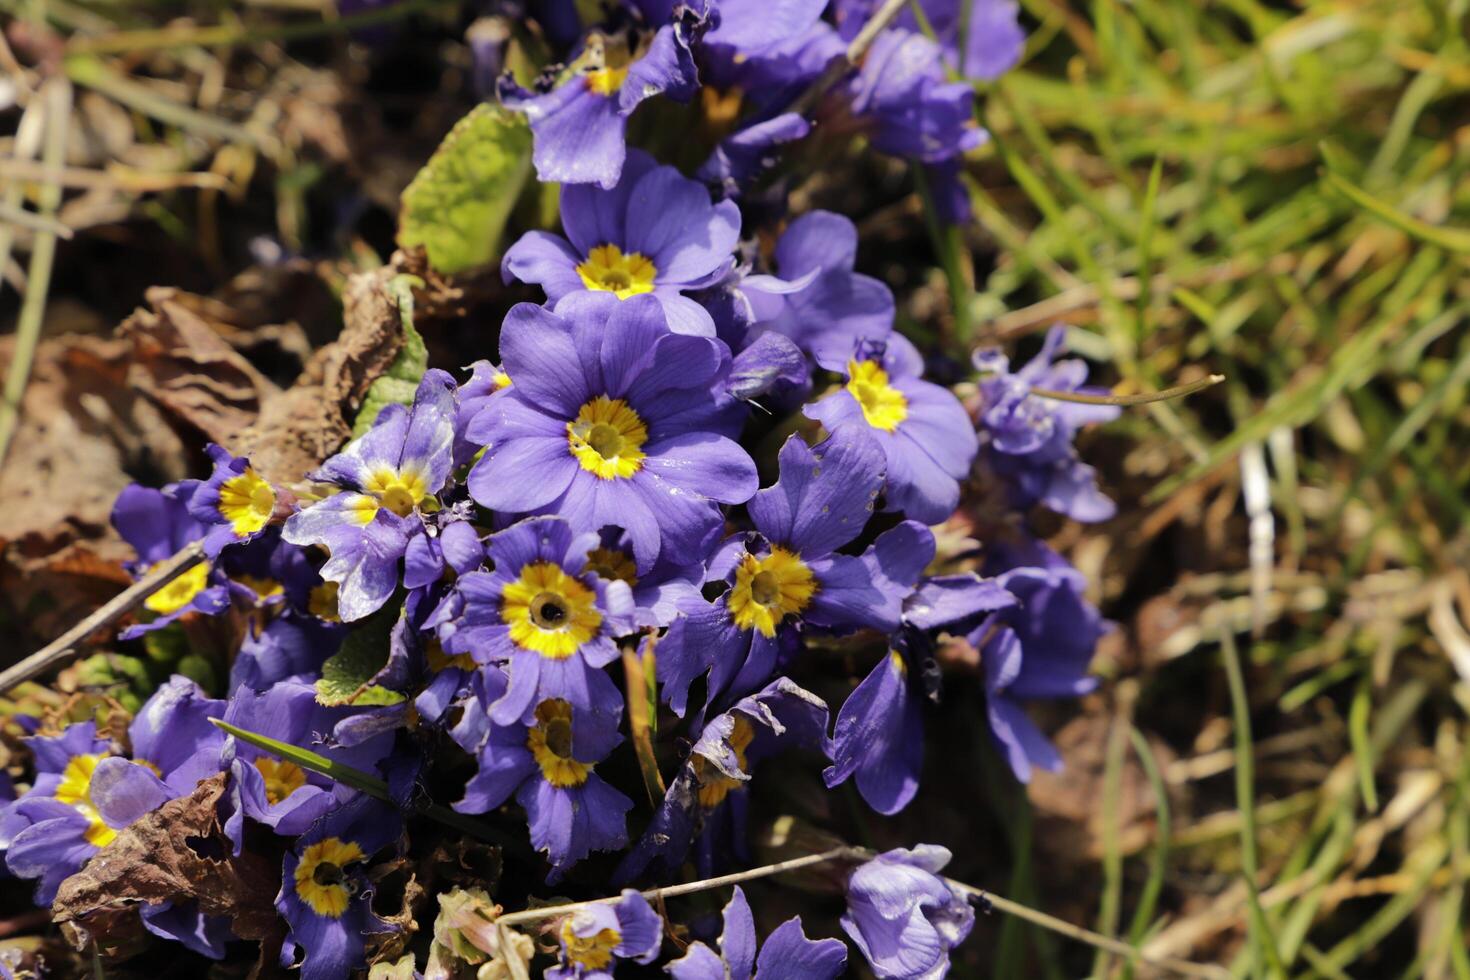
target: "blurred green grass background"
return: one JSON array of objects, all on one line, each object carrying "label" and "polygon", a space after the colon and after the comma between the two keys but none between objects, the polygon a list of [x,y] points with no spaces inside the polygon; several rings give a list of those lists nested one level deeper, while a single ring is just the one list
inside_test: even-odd
[{"label": "blurred green grass background", "polygon": [[[1022,66],[984,91],[983,121],[993,136],[970,185],[980,228],[968,245],[997,251],[995,269],[975,282],[950,276],[959,335],[1011,343],[1058,320],[1072,324],[1072,346],[1113,365],[1121,391],[1153,390],[1220,372],[1227,382],[1195,397],[1134,410],[1112,428],[1128,438],[1084,450],[1117,481],[1125,514],[1106,528],[1104,600],[1128,617],[1129,651],[1117,657],[1101,804],[1102,932],[1128,931],[1154,953],[1219,955],[1236,976],[1470,977],[1465,905],[1470,829],[1470,574],[1470,331],[1466,331],[1470,206],[1470,68],[1465,2],[1215,2],[1023,0],[1036,21]],[[1121,775],[1139,748],[1160,800],[1196,783],[1195,811],[1224,771],[1154,764],[1142,733],[1167,732],[1175,747],[1232,748],[1234,806],[1153,820],[1150,833],[1128,836],[1119,825]],[[1023,951],[1011,944],[995,975],[1022,975]],[[1230,885],[1185,880],[1185,867],[1235,875]],[[1237,946],[1222,937],[1244,924],[1246,939]],[[1210,707],[1223,675],[1229,699]]]}]

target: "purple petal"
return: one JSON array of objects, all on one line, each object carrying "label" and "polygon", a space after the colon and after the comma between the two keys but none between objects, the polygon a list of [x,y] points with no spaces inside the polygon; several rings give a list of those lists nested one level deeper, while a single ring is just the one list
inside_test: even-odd
[{"label": "purple petal", "polygon": [[542,286],[549,301],[553,303],[568,293],[586,288],[575,268],[581,259],[561,237],[545,231],[530,231],[517,240],[506,253],[502,261],[502,274],[507,283],[514,280]]},{"label": "purple petal", "polygon": [[775,486],[757,492],[747,506],[757,528],[769,539],[811,556],[828,554],[858,535],[866,524],[884,477],[883,451],[865,432],[845,431],[835,433],[813,451],[797,436],[790,437],[780,450],[780,478]]}]

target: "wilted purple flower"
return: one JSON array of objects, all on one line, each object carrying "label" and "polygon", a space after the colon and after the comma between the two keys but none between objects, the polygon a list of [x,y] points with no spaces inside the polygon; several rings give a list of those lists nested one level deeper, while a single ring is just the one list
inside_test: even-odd
[{"label": "wilted purple flower", "polygon": [[[924,750],[921,708],[927,691],[911,674],[911,667],[923,668],[932,644],[928,633],[945,628],[960,629],[989,612],[1015,604],[1016,599],[994,579],[982,579],[972,574],[929,578],[904,600],[903,624],[888,654],[878,662],[865,680],[847,697],[838,715],[831,744],[832,765],[823,773],[827,787],[834,787],[854,776],[861,796],[879,813],[894,814],[908,805],[918,788]],[[927,553],[932,557],[932,539]]]},{"label": "wilted purple flower", "polygon": [[399,565],[412,537],[423,532],[423,513],[438,508],[436,495],[443,487],[452,467],[455,387],[451,376],[440,370],[428,370],[419,385],[411,409],[396,404],[383,408],[372,429],[323,464],[310,478],[335,485],[344,489],[294,514],[285,524],[283,535],[286,541],[302,546],[323,545],[332,555],[319,572],[324,579],[339,583],[338,610],[342,622],[360,619],[382,607],[399,583]]},{"label": "wilted purple flower", "polygon": [[758,485],[754,462],[736,442],[715,432],[730,404],[718,399],[714,389],[729,371],[728,353],[716,340],[668,333],[660,305],[650,297],[634,297],[605,310],[566,319],[533,304],[517,304],[506,317],[500,340],[504,364],[514,380],[507,396],[495,399],[470,425],[471,437],[490,447],[471,472],[467,483],[476,502],[503,513],[557,513],[580,531],[597,531],[610,525],[626,529],[640,573],[649,570],[665,550],[676,563],[702,560],[723,526],[719,504],[747,501]]},{"label": "wilted purple flower", "polygon": [[670,329],[676,333],[713,336],[716,328],[707,310],[682,294],[718,279],[730,265],[741,227],[739,209],[731,200],[712,204],[707,188],[639,151],[632,151],[615,186],[605,191],[589,185],[568,184],[561,187],[561,215],[566,238],[544,231],[528,231],[506,253],[501,266],[505,280],[541,284],[552,307],[564,315],[641,295],[652,295],[663,308]]},{"label": "wilted purple flower", "polygon": [[1110,421],[1119,415],[1119,407],[1058,401],[1032,394],[1032,387],[1088,394],[1107,394],[1106,389],[1085,385],[1088,365],[1080,359],[1055,360],[1065,341],[1065,330],[1059,326],[1050,329],[1040,352],[1024,366],[1012,373],[1006,354],[994,348],[977,351],[973,358],[975,367],[984,374],[979,385],[983,403],[980,414],[980,434],[985,464],[1007,484],[1014,507],[1027,508],[1038,503],[1081,522],[1107,521],[1115,513],[1115,505],[1097,489],[1095,470],[1081,461],[1072,443],[1077,430],[1084,425]]},{"label": "wilted purple flower", "polygon": [[365,942],[368,934],[394,932],[396,927],[378,918],[371,909],[373,886],[366,874],[366,863],[373,855],[395,841],[401,832],[401,818],[396,808],[364,795],[332,811],[308,828],[284,858],[281,889],[274,904],[291,929],[281,951],[281,966],[299,966],[302,980],[337,980],[365,964]]},{"label": "wilted purple flower", "polygon": [[751,980],[753,975],[763,980],[834,980],[845,970],[847,954],[845,945],[837,939],[809,940],[804,933],[800,917],[796,916],[784,922],[771,933],[757,955],[757,939],[753,916],[742,889],[737,884],[730,901],[722,911],[723,925],[718,952],[702,942],[691,943],[683,957],[668,964],[666,971],[677,980]]},{"label": "wilted purple flower", "polygon": [[691,681],[708,670],[708,704],[760,689],[797,650],[800,630],[808,626],[842,632],[868,626],[888,633],[898,627],[902,599],[913,586],[926,562],[922,541],[930,536],[926,528],[908,521],[881,535],[861,557],[834,553],[862,532],[884,479],[883,451],[867,434],[848,428],[811,450],[797,435],[789,438],[780,451],[780,479],[752,497],[747,509],[758,533],[727,541],[708,568],[711,581],[725,580],[729,588],[713,602],[689,602],[659,645],[657,667],[667,700],[682,715]]},{"label": "wilted purple flower", "polygon": [[971,635],[970,642],[980,648],[985,677],[988,716],[991,732],[1019,780],[1029,782],[1033,766],[1056,772],[1063,763],[1054,746],[1029,718],[1022,704],[1024,700],[1078,697],[1095,689],[1098,679],[1087,674],[1098,641],[1111,627],[1085,598],[1086,580],[1075,568],[1040,542],[1032,542],[1018,550],[997,549],[986,569],[997,573],[997,582],[1017,597],[1019,603],[988,618]]},{"label": "wilted purple flower", "polygon": [[206,554],[213,558],[226,545],[252,540],[267,526],[275,510],[277,496],[274,487],[251,467],[248,458],[233,456],[220,446],[211,443],[205,450],[215,465],[210,478],[202,483],[187,502],[190,516],[211,528],[205,539]]},{"label": "wilted purple flower", "polygon": [[[229,797],[233,810],[223,827],[239,851],[243,842],[245,817],[269,827],[282,836],[297,836],[329,811],[358,795],[354,789],[230,737],[225,740],[219,756],[231,774]],[[260,694],[242,686],[230,699],[222,720],[248,731],[263,734],[286,743],[306,748],[354,768],[371,772],[387,755],[394,739],[391,731],[349,748],[321,744],[334,727],[357,710],[350,707],[330,707],[318,704],[314,685],[300,680],[284,680]]]},{"label": "wilted purple flower", "polygon": [[[1018,21],[1019,8],[1015,0],[919,0],[918,4],[941,47],[946,67],[966,78],[974,80],[995,80],[1016,64],[1024,48],[1025,35]],[[835,14],[841,35],[850,41],[879,7],[879,0],[837,0]],[[922,29],[912,8],[906,4],[894,21],[895,26],[914,32]]]},{"label": "wilted purple flower", "polygon": [[[122,538],[134,548],[139,558],[126,566],[133,576],[141,579],[154,565],[171,557],[187,545],[205,537],[209,530],[189,513],[189,504],[201,485],[199,481],[185,481],[159,490],[134,484],[121,491],[113,506],[111,522]],[[133,625],[122,632],[121,639],[129,640],[163,627],[191,611],[214,616],[229,607],[229,593],[222,577],[207,560],[193,566],[144,601],[143,608],[154,616],[149,622]]]},{"label": "wilted purple flower", "polygon": [[698,845],[695,861],[701,875],[711,875],[729,850],[742,860],[748,857],[744,828],[748,801],[745,790],[756,764],[779,751],[794,748],[826,750],[827,705],[819,698],[782,676],[754,695],[742,699],[728,711],[708,721],[644,834],[616,870],[614,881],[621,884],[639,877],[651,868],[656,876],[669,877],[682,865],[691,847]]},{"label": "wilted purple flower", "polygon": [[923,357],[907,339],[895,333],[885,342],[865,343],[848,352],[842,362],[830,358],[822,365],[847,375],[845,386],[805,409],[805,414],[819,421],[832,433],[850,426],[863,428],[882,446],[887,460],[886,506],[924,524],[938,524],[952,515],[960,496],[959,481],[968,474],[978,448],[968,413],[949,390],[922,380]]},{"label": "wilted purple flower", "polygon": [[657,957],[662,941],[662,921],[639,892],[630,889],[624,890],[618,902],[585,905],[562,920],[557,936],[560,944],[559,963],[545,972],[546,980],[612,980],[615,959],[629,959],[645,964]]},{"label": "wilted purple flower", "polygon": [[621,38],[590,35],[572,70],[553,89],[536,95],[519,88],[509,77],[502,77],[500,92],[501,103],[527,117],[534,138],[533,161],[541,182],[571,184],[595,183],[609,189],[617,183],[627,155],[625,136],[627,119],[642,101],[659,94],[685,102],[699,89],[691,46],[707,27],[707,21],[686,7],[678,18],[658,29],[646,46],[630,53]]},{"label": "wilted purple flower", "polygon": [[882,342],[891,334],[895,307],[892,293],[880,280],[854,272],[858,234],[851,220],[836,213],[817,210],[800,216],[784,231],[774,250],[776,276],[750,275],[741,284],[741,292],[751,307],[752,335],[769,330],[784,334],[808,354],[821,359],[845,361],[863,341]]},{"label": "wilted purple flower", "polygon": [[575,535],[560,517],[529,518],[489,537],[486,544],[493,572],[471,572],[458,578],[454,599],[441,605],[427,625],[436,629],[446,654],[468,654],[481,664],[506,664],[510,685],[496,700],[485,704],[496,724],[530,724],[539,703],[551,698],[562,698],[579,710],[606,710],[622,704],[615,688],[600,668],[619,657],[614,638],[632,631],[633,602],[626,582],[604,580],[587,568],[588,556],[600,539],[594,534]]},{"label": "wilted purple flower", "polygon": [[945,847],[921,844],[912,849],[893,849],[856,868],[847,882],[847,911],[840,922],[879,978],[901,980],[943,977],[949,970],[949,952],[966,939],[974,923],[974,912],[965,894],[937,876],[952,856]]},{"label": "wilted purple flower", "polygon": [[[576,705],[563,698],[549,697],[532,705],[527,723],[493,724],[488,709],[504,698],[509,681],[497,667],[479,669],[472,682],[473,698],[451,736],[477,759],[480,769],[467,785],[463,799],[453,805],[463,813],[485,813],[514,796],[527,815],[532,845],[547,855],[554,880],[593,850],[614,850],[626,845],[626,814],[633,802],[603,780],[593,769],[622,741],[617,729],[622,701],[602,701],[592,708]],[[600,671],[592,675],[613,687]]]}]

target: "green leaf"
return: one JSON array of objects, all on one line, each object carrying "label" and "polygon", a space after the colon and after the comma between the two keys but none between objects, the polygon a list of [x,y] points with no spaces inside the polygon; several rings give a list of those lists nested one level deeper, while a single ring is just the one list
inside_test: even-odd
[{"label": "green leaf", "polygon": [[412,287],[424,283],[417,276],[398,275],[388,283],[388,289],[397,298],[405,339],[403,347],[384,373],[372,382],[354,421],[352,437],[358,438],[370,429],[381,411],[390,404],[410,405],[420,382],[427,368],[428,356],[424,341],[413,325],[413,308]]},{"label": "green leaf", "polygon": [[404,248],[422,244],[434,269],[449,274],[489,264],[495,256],[506,221],[531,171],[531,133],[523,117],[489,104],[481,104],[459,121],[427,163],[403,193],[398,242]]},{"label": "green leaf", "polygon": [[340,649],[323,664],[321,678],[316,682],[317,702],[327,706],[355,705],[360,706],[386,706],[403,702],[404,695],[371,682],[387,663],[390,649],[389,641],[391,630],[399,614],[399,608],[394,604],[385,607],[371,616],[345,639]]},{"label": "green leaf", "polygon": [[[387,782],[377,776],[341,763],[304,748],[280,741],[239,727],[217,718],[210,718],[211,722],[226,733],[259,749],[383,801],[393,802]],[[519,842],[496,828],[437,804],[420,804],[416,808],[420,813],[444,825],[492,843],[504,846],[517,846]]]}]

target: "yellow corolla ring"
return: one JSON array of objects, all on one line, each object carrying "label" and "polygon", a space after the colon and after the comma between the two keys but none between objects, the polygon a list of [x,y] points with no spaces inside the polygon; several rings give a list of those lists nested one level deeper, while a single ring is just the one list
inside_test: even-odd
[{"label": "yellow corolla ring", "polygon": [[799,613],[806,608],[817,591],[818,584],[812,571],[795,553],[775,545],[766,556],[759,558],[749,554],[743,556],[736,568],[735,582],[729,593],[727,604],[735,624],[743,630],[757,629],[765,637],[773,637],[779,624],[786,616]]},{"label": "yellow corolla ring", "polygon": [[501,618],[510,628],[510,638],[518,646],[552,660],[565,659],[596,635],[603,618],[596,605],[596,592],[578,579],[569,575],[554,562],[544,561],[526,564],[515,581],[508,584],[502,593]]}]

